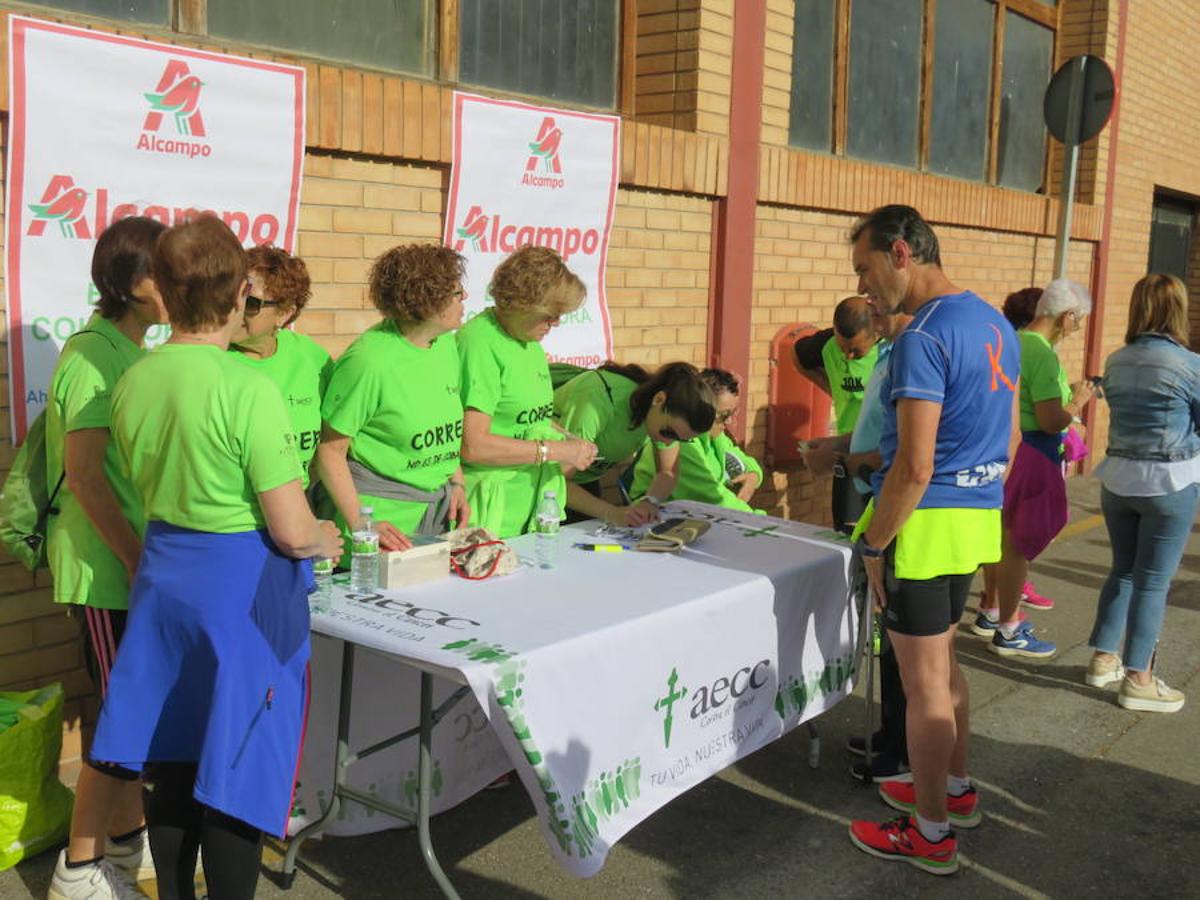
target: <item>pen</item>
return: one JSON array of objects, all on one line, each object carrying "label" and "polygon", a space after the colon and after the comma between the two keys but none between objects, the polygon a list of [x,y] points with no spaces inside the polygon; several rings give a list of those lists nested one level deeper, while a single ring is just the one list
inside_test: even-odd
[{"label": "pen", "polygon": [[593,552],[606,552],[613,553],[622,552],[628,548],[619,544],[603,544],[581,543],[575,543],[573,546],[577,549]]}]

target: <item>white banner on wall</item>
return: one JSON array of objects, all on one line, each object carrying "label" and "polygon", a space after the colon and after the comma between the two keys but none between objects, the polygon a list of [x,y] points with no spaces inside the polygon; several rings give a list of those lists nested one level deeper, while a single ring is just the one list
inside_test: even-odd
[{"label": "white banner on wall", "polygon": [[[222,218],[246,245],[271,243],[292,250],[296,229],[304,148],[304,69],[297,67],[162,44],[17,16],[9,17],[10,141],[7,165],[6,274],[9,363],[13,437],[18,441],[46,402],[50,379],[62,343],[85,323],[97,298],[89,274],[95,240],[108,224],[127,215],[146,215],[172,225],[205,211]],[[149,340],[161,340],[165,330],[157,328]]]},{"label": "white banner on wall", "polygon": [[611,331],[605,296],[605,265],[618,181],[619,117],[556,109],[456,92],[454,98],[452,174],[443,241],[467,257],[467,316],[478,313],[491,303],[487,290],[493,270],[511,251],[528,244],[554,247],[588,288],[585,305],[567,317],[543,342],[549,359],[593,367],[612,356]]}]

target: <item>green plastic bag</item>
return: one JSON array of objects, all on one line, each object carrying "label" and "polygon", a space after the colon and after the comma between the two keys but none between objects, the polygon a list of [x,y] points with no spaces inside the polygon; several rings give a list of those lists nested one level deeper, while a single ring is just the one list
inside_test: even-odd
[{"label": "green plastic bag", "polygon": [[15,693],[0,693],[0,723],[15,722],[8,727],[0,724],[0,871],[10,868],[20,861],[64,841],[68,834],[74,796],[58,779],[55,772],[61,750],[63,714],[63,688],[56,683],[34,691]]}]

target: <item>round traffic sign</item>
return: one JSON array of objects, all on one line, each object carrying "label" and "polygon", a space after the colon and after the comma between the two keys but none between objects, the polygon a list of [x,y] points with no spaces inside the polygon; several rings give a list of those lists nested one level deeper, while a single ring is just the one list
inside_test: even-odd
[{"label": "round traffic sign", "polygon": [[[1044,121],[1051,134],[1062,143],[1066,143],[1069,130],[1069,108],[1073,84],[1081,92],[1079,108],[1080,116],[1077,143],[1083,143],[1098,134],[1107,123],[1112,111],[1116,94],[1114,76],[1108,64],[1100,57],[1089,54],[1068,59],[1054,75],[1047,88],[1044,99]],[[1078,77],[1081,60],[1082,64],[1082,77]]]}]

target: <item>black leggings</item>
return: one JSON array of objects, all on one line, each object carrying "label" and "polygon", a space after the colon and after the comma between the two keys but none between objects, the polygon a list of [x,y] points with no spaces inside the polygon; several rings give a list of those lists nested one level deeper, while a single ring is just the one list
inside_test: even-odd
[{"label": "black leggings", "polygon": [[197,854],[202,851],[208,898],[212,900],[253,900],[260,869],[262,831],[202,804],[193,797],[197,766],[189,763],[153,763],[146,766],[144,776],[144,803],[148,834],[157,877],[159,900],[195,900],[194,879]]},{"label": "black leggings", "polygon": [[887,753],[908,764],[908,754],[906,734],[906,699],[904,694],[902,681],[894,649],[885,630],[882,636],[884,644],[880,657],[881,727],[883,734],[883,747],[871,750]]}]

